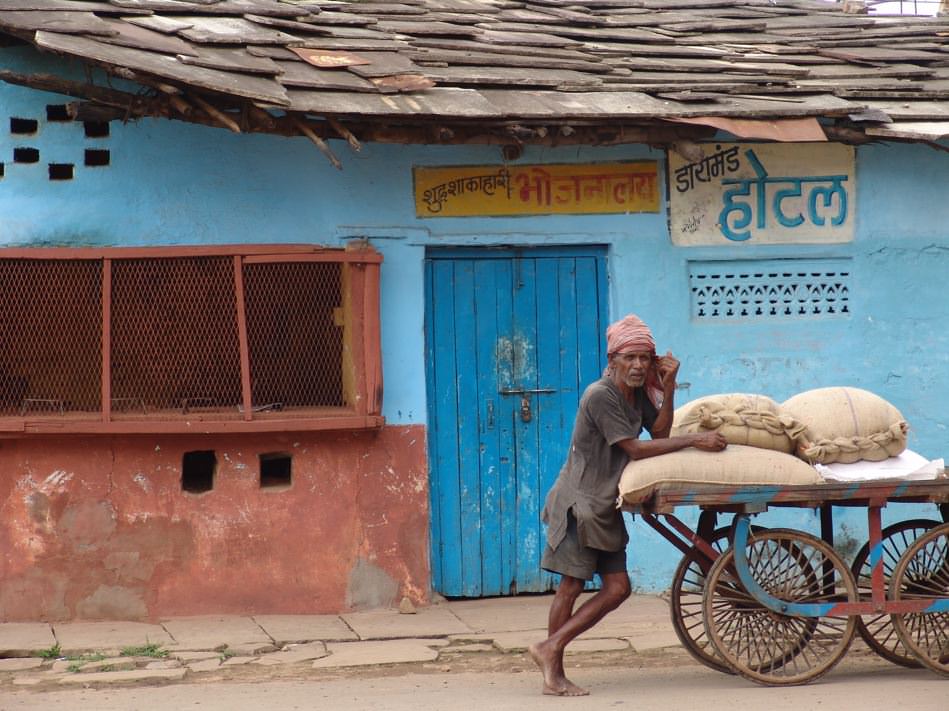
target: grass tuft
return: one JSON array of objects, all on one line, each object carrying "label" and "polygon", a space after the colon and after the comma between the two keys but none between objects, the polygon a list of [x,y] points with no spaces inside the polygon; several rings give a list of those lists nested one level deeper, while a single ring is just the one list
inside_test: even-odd
[{"label": "grass tuft", "polygon": [[49,660],[59,658],[61,655],[61,647],[59,643],[56,644],[48,648],[40,650],[36,650],[32,652],[32,655],[38,657]]},{"label": "grass tuft", "polygon": [[152,643],[148,643],[140,646],[131,646],[123,648],[121,652],[121,656],[135,656],[159,658],[166,658],[169,654],[168,650],[163,650],[159,644]]}]

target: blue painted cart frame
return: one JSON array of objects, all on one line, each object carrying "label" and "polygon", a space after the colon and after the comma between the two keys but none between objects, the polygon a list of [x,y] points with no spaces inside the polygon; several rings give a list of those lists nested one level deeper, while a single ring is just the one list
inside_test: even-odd
[{"label": "blue painted cart frame", "polygon": [[[687,649],[700,661],[721,671],[733,672],[769,686],[810,682],[830,670],[843,657],[856,631],[881,655],[904,666],[924,666],[949,677],[949,478],[926,481],[874,481],[851,484],[831,483],[814,486],[741,486],[697,485],[687,490],[658,488],[645,500],[622,508],[638,515],[685,554],[672,582],[672,624]],[[833,550],[833,509],[837,506],[866,507],[870,539],[849,568]],[[750,518],[773,507],[801,507],[821,510],[821,538],[800,531],[754,528]],[[882,528],[882,508],[893,503],[935,503],[943,521],[917,519]],[[678,506],[698,506],[703,510],[695,531],[673,514]],[[730,528],[716,528],[719,513],[735,513]]]}]

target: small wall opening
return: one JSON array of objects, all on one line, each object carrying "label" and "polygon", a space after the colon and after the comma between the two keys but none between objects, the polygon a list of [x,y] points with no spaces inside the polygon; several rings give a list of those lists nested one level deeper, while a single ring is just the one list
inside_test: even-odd
[{"label": "small wall opening", "polygon": [[101,138],[108,137],[110,133],[109,123],[107,122],[86,121],[84,124],[84,130],[86,138]]},{"label": "small wall opening", "polygon": [[200,450],[187,452],[183,455],[182,470],[182,490],[191,493],[203,493],[213,489],[216,466],[216,456],[214,450]]},{"label": "small wall opening", "polygon": [[284,453],[268,453],[259,455],[260,475],[260,488],[287,487],[291,485],[291,455]]},{"label": "small wall opening", "polygon": [[65,104],[60,104],[56,105],[46,105],[47,120],[51,122],[67,122],[72,120],[68,112]]},{"label": "small wall opening", "polygon": [[73,164],[64,164],[52,163],[48,165],[49,171],[49,180],[73,180],[74,168]]},{"label": "small wall opening", "polygon": [[37,163],[40,157],[39,150],[35,148],[23,147],[14,148],[13,155],[13,159],[15,163]]},{"label": "small wall opening", "polygon": [[28,119],[11,117],[10,122],[10,133],[18,135],[29,135],[36,134],[38,130],[38,121],[33,119]]},{"label": "small wall opening", "polygon": [[90,167],[107,166],[110,164],[110,150],[92,149],[85,149],[85,165]]}]

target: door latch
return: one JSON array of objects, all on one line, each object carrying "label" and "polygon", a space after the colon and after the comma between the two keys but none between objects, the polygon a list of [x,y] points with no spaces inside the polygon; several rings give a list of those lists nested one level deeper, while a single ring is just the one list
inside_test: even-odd
[{"label": "door latch", "polygon": [[532,414],[529,396],[524,395],[521,400],[520,413],[521,420],[526,423],[530,422],[532,419]]}]

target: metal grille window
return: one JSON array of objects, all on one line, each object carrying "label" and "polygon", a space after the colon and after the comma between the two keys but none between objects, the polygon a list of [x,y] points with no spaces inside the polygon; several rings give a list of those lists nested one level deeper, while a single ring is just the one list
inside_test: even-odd
[{"label": "metal grille window", "polygon": [[846,317],[850,314],[851,267],[849,259],[789,259],[785,260],[753,260],[729,262],[689,262],[689,274],[692,319],[705,321],[736,320],[763,320]]},{"label": "metal grille window", "polygon": [[378,297],[380,255],[371,249],[327,249],[299,246],[214,248],[0,251],[0,433],[87,432],[206,432],[374,427],[381,425],[381,361],[379,349]]}]

